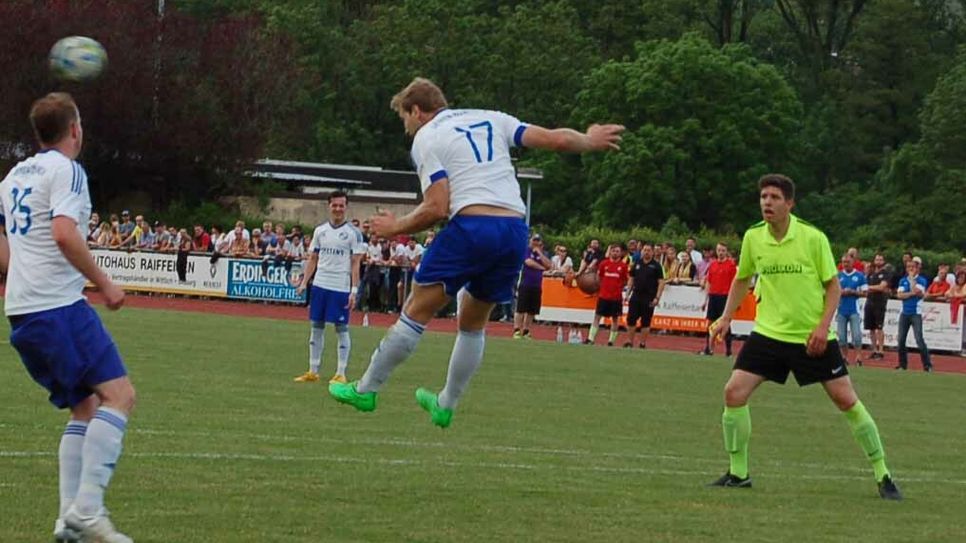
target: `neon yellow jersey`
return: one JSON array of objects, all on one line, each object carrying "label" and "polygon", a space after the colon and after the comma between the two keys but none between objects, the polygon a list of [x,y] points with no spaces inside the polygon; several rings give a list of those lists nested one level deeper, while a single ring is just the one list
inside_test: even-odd
[{"label": "neon yellow jersey", "polygon": [[[755,289],[757,309],[754,331],[775,340],[803,344],[821,321],[825,306],[825,283],[836,279],[838,273],[833,255],[826,235],[814,226],[790,214],[790,225],[785,237],[779,242],[775,240],[765,222],[759,222],[748,229],[743,236],[737,279],[746,279],[758,273]],[[829,339],[835,339],[836,335],[830,326]]]}]

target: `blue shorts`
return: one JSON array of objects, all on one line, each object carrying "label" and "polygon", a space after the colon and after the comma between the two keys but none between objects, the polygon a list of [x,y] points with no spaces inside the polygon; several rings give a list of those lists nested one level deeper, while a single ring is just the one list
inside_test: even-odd
[{"label": "blue shorts", "polygon": [[454,297],[464,285],[472,296],[479,300],[492,303],[504,303],[512,300],[514,287],[529,249],[528,239],[529,235],[528,227],[522,217],[464,216],[457,215],[451,219],[447,226],[440,232],[424,254],[414,278],[415,282],[420,285],[443,284],[446,292],[450,297]]},{"label": "blue shorts", "polygon": [[10,316],[11,332],[10,341],[20,355],[24,365],[33,379],[50,392],[49,401],[58,408],[73,407],[94,393],[93,386],[128,375],[115,344],[96,313],[85,300],[80,300],[71,305],[24,315]]},{"label": "blue shorts", "polygon": [[312,285],[309,306],[309,317],[312,322],[326,322],[338,324],[348,324],[350,311],[348,307],[350,293],[335,291]]}]

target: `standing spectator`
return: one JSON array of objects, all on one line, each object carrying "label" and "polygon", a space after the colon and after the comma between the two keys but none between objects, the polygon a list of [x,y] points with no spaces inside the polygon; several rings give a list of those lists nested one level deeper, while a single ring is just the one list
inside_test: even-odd
[{"label": "standing spectator", "polygon": [[122,243],[123,239],[120,232],[120,225],[113,225],[111,228],[109,242],[108,247],[112,249],[117,249],[121,248]]},{"label": "standing spectator", "polygon": [[[864,273],[855,269],[853,257],[847,252],[841,259],[842,270],[838,272],[838,279],[841,289],[840,303],[837,309],[837,332],[842,352],[847,364],[862,364],[859,354],[862,346],[861,319],[857,307],[857,299],[864,294],[868,287],[867,281]],[[852,353],[850,360],[848,334],[851,327],[852,339],[851,343]]]},{"label": "standing spectator", "polygon": [[222,231],[220,227],[216,225],[211,225],[210,232],[211,248],[213,253],[218,254],[225,254],[227,251],[226,234]]},{"label": "standing spectator", "polygon": [[901,257],[901,266],[897,269],[892,270],[893,272],[893,281],[891,285],[892,290],[895,291],[898,289],[899,283],[904,276],[908,263],[913,261],[913,256],[911,252],[904,252]]},{"label": "standing spectator", "polygon": [[540,313],[541,306],[543,273],[551,269],[553,265],[543,252],[543,243],[540,235],[536,234],[531,238],[529,255],[525,260],[518,286],[517,307],[514,317],[514,324],[513,339],[519,339],[524,338],[531,339],[529,327],[535,316]]},{"label": "standing spectator", "polygon": [[101,223],[99,213],[93,212],[90,219],[88,223],[88,229],[87,240],[89,244],[96,241],[100,233],[100,229]]},{"label": "standing spectator", "polygon": [[192,251],[196,252],[205,253],[209,252],[211,247],[211,238],[208,233],[205,232],[203,226],[200,224],[195,224],[193,228],[194,235],[192,239]]},{"label": "standing spectator", "polygon": [[260,229],[256,228],[252,230],[249,251],[249,257],[261,259],[265,255],[265,251],[267,244],[262,238],[262,233]]},{"label": "standing spectator", "polygon": [[244,235],[243,234],[243,226],[236,225],[236,228],[228,234],[231,240],[229,249],[231,257],[238,258],[243,258],[248,255],[250,248],[250,238]]},{"label": "standing spectator", "polygon": [[179,229],[179,235],[177,248],[176,267],[176,271],[179,278],[179,282],[183,283],[187,280],[186,276],[187,270],[188,257],[192,248],[193,240],[185,228]]},{"label": "standing spectator", "polygon": [[363,220],[361,227],[361,232],[363,236],[364,241],[368,244],[370,240],[371,236],[370,231],[370,224],[368,220]]},{"label": "standing spectator", "polygon": [[97,237],[94,242],[94,246],[101,248],[108,248],[110,247],[112,227],[109,222],[105,221],[99,226]]},{"label": "standing spectator", "polygon": [[[724,313],[731,285],[737,273],[736,263],[728,255],[728,248],[723,242],[719,242],[716,247],[716,259],[709,264],[705,277],[701,283],[701,288],[706,291],[706,299],[704,304],[706,311],[706,317],[709,323],[715,323]],[[726,349],[726,356],[730,357],[732,353],[732,337],[730,329],[723,332]],[[706,339],[706,348],[698,353],[704,355],[713,355],[714,345],[709,334]]]},{"label": "standing spectator", "polygon": [[629,339],[624,343],[623,348],[632,348],[637,334],[641,332],[640,348],[645,350],[654,310],[659,303],[665,284],[663,268],[654,258],[654,249],[648,242],[644,242],[640,245],[641,253],[641,259],[631,268],[628,286],[631,293],[628,306],[627,326],[629,330]]},{"label": "standing spectator", "polygon": [[686,252],[689,254],[692,264],[696,266],[701,264],[703,261],[703,256],[701,252],[696,248],[696,241],[694,237],[690,237],[686,239]]},{"label": "standing spectator", "polygon": [[924,339],[921,309],[921,303],[928,286],[926,279],[919,274],[919,265],[914,260],[906,265],[906,275],[900,279],[896,297],[902,301],[902,306],[899,318],[898,329],[898,343],[899,363],[895,369],[907,370],[908,364],[908,350],[906,346],[907,337],[910,325],[913,329],[915,338],[925,372],[932,372],[932,367],[929,351]]},{"label": "standing spectator", "polygon": [[913,260],[918,266],[919,271],[919,275],[925,279],[928,286],[932,281],[932,277],[930,276],[924,271],[922,258],[918,256],[914,256]]},{"label": "standing spectator", "polygon": [[613,244],[608,247],[608,259],[600,263],[597,267],[597,273],[600,279],[600,286],[594,320],[590,328],[589,334],[585,344],[593,344],[597,333],[600,319],[607,316],[611,320],[609,329],[610,333],[607,345],[613,346],[618,334],[618,321],[623,313],[623,289],[627,282],[629,271],[627,264],[620,259],[621,248],[617,245]]},{"label": "standing spectator", "polygon": [[686,251],[681,251],[677,256],[672,265],[668,277],[668,281],[673,284],[694,285],[698,284],[696,277],[697,271],[691,260],[690,252]]},{"label": "standing spectator", "polygon": [[[382,307],[379,294],[380,294],[382,279],[381,269],[384,263],[380,241],[376,236],[370,236],[368,241],[367,252],[365,257],[366,263],[365,272],[362,283],[363,291],[362,295],[363,301],[363,308],[367,311]],[[362,226],[366,226],[369,222],[364,222]]]},{"label": "standing spectator", "polygon": [[641,258],[641,250],[640,246],[641,244],[638,240],[632,239],[628,241],[627,246],[628,253],[631,258],[631,265],[636,264]]},{"label": "standing spectator", "polygon": [[136,248],[139,250],[153,250],[156,243],[156,235],[154,230],[147,222],[142,220],[142,232],[139,237]]},{"label": "standing spectator", "polygon": [[603,260],[604,255],[600,248],[600,240],[592,239],[583,254],[580,266],[577,274],[580,275],[586,272],[595,271],[598,265]]},{"label": "standing spectator", "polygon": [[866,302],[864,312],[864,328],[870,332],[872,352],[869,359],[881,359],[885,356],[883,352],[884,342],[884,324],[888,299],[891,293],[892,274],[886,264],[884,256],[878,252],[872,261],[867,279],[868,285]]},{"label": "standing spectator", "polygon": [[957,273],[956,278],[956,282],[945,294],[945,299],[950,302],[951,320],[952,324],[957,324],[960,313],[960,308],[966,298],[966,270]]},{"label": "standing spectator", "polygon": [[561,244],[555,247],[555,253],[551,260],[552,268],[552,272],[566,275],[567,274],[573,271],[573,263],[571,258],[567,254],[567,248]]},{"label": "standing spectator", "polygon": [[129,210],[123,210],[121,216],[121,222],[118,227],[118,232],[121,239],[120,246],[125,247],[133,246],[135,244],[134,235],[134,230],[136,226],[131,220],[131,216]]},{"label": "standing spectator", "polygon": [[928,301],[941,300],[945,299],[945,294],[951,286],[955,284],[955,276],[949,272],[949,265],[944,263],[940,263],[936,275],[930,283],[924,299]]},{"label": "standing spectator", "polygon": [[[866,270],[866,266],[865,265],[860,258],[858,249],[856,247],[852,247],[847,250],[846,254],[852,258],[853,264],[854,269],[865,274]],[[841,271],[844,269],[844,265],[841,261],[837,266],[839,271]]]},{"label": "standing spectator", "polygon": [[246,241],[250,241],[250,233],[246,226],[245,222],[240,220],[235,223],[234,229],[227,233],[225,241],[229,252],[234,247],[241,245],[236,245],[236,237],[243,237]]},{"label": "standing spectator", "polygon": [[155,221],[153,224],[155,231],[155,239],[153,249],[157,251],[166,251],[171,242],[170,234],[168,232],[165,224],[161,221]]},{"label": "standing spectator", "polygon": [[708,270],[713,262],[716,260],[716,256],[715,251],[710,248],[705,248],[702,252],[702,258],[701,262],[695,265],[697,272],[697,279],[699,283],[705,280]]},{"label": "standing spectator", "polygon": [[141,245],[141,239],[145,232],[151,230],[150,224],[144,219],[143,215],[137,215],[134,220],[135,226],[133,233],[134,242],[128,245],[131,247],[137,247]]},{"label": "standing spectator", "polygon": [[664,248],[663,252],[658,256],[657,260],[662,266],[666,278],[670,278],[672,267],[677,261],[677,251],[673,244],[668,243],[662,244]]},{"label": "standing spectator", "polygon": [[262,240],[270,244],[274,244],[276,238],[272,221],[265,220],[263,223],[261,231],[262,233]]},{"label": "standing spectator", "polygon": [[89,247],[96,247],[100,246],[99,243],[102,233],[110,231],[110,226],[108,222],[104,222],[97,225],[89,234],[87,240]]}]

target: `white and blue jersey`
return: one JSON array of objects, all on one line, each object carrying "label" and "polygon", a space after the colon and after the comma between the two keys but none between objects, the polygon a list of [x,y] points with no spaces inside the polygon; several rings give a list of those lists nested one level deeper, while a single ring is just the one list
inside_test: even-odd
[{"label": "white and blue jersey", "polygon": [[5,306],[7,316],[26,314],[70,305],[83,298],[82,293],[86,280],[65,258],[51,235],[53,217],[66,216],[75,221],[82,238],[86,238],[91,209],[86,174],[81,165],[55,150],[47,150],[39,153],[17,164],[0,184],[0,214],[3,218],[10,250]]},{"label": "white and blue jersey", "polygon": [[445,178],[449,180],[450,199],[449,216],[453,217],[464,207],[481,204],[505,208],[524,215],[526,211],[509,152],[509,148],[521,145],[522,136],[527,126],[514,117],[497,111],[462,109],[447,109],[438,113],[431,121],[420,128],[414,139],[411,153],[424,193],[433,183]]},{"label": "white and blue jersey", "polygon": [[361,232],[347,221],[336,227],[330,221],[318,226],[314,231],[310,249],[318,256],[318,264],[312,285],[338,292],[350,292],[351,285],[352,255],[363,255],[368,251]]},{"label": "white and blue jersey", "polygon": [[52,236],[52,222],[55,217],[68,217],[77,223],[78,237],[84,240],[91,210],[86,174],[79,164],[55,150],[47,150],[19,163],[0,184],[0,209],[10,249],[5,309],[11,324],[10,343],[18,352],[31,377],[50,392],[50,403],[60,408],[73,407],[93,394],[93,386],[127,375],[114,341],[82,294],[86,279],[64,256]]},{"label": "white and blue jersey", "polygon": [[[511,147],[520,146],[527,126],[514,117],[497,111],[458,109],[440,111],[429,123],[421,126],[415,137],[411,153],[424,193],[436,182],[448,178],[450,195],[449,210],[450,222],[438,235],[423,257],[414,279],[419,285],[443,284],[447,294],[453,298],[463,286],[477,299],[495,304],[512,300],[513,288],[528,251],[528,228],[522,217],[526,211],[509,152]],[[458,212],[471,205],[487,205],[517,212],[520,217],[484,216],[461,216]]]},{"label": "white and blue jersey", "polygon": [[[854,269],[851,273],[843,271],[838,271],[838,279],[842,289],[849,289],[861,292],[867,291],[868,284],[864,273]],[[850,316],[858,313],[857,305],[858,295],[842,295],[838,309],[838,313],[843,316]]]},{"label": "white and blue jersey", "polygon": [[362,255],[368,251],[360,231],[347,222],[335,227],[330,221],[315,228],[310,249],[319,257],[310,295],[309,319],[315,322],[329,322],[337,324],[348,324],[350,309],[348,305],[351,286],[352,259],[354,255]]},{"label": "white and blue jersey", "polygon": [[[920,292],[925,293],[928,287],[928,283],[926,279],[920,275],[915,276],[914,281],[910,281],[908,275],[901,277],[898,285],[897,292]],[[922,314],[921,305],[923,298],[919,295],[902,300],[902,306],[901,313],[907,315]]]}]

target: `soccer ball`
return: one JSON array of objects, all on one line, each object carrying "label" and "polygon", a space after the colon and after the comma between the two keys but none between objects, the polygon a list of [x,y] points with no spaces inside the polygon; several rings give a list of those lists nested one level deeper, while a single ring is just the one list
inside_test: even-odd
[{"label": "soccer ball", "polygon": [[107,63],[107,53],[101,44],[91,38],[79,36],[71,36],[62,39],[55,43],[49,54],[49,64],[52,74],[59,79],[78,82],[91,80],[97,77],[103,70]]}]

